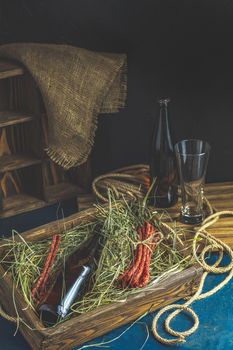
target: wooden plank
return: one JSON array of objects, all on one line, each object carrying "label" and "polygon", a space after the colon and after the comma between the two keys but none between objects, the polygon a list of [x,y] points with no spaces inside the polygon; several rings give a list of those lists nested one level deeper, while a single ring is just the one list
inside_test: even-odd
[{"label": "wooden plank", "polygon": [[83,190],[79,187],[70,183],[66,182],[65,182],[45,187],[45,197],[47,202],[51,203],[55,203],[58,201],[76,197],[78,194],[83,192]]},{"label": "wooden plank", "polygon": [[211,193],[206,193],[206,195],[209,201],[215,201],[224,200],[224,201],[228,199],[229,200],[233,201],[233,191],[232,193],[233,187],[231,191],[227,190],[226,192],[222,191],[221,193],[215,193],[209,192]]},{"label": "wooden plank", "polygon": [[37,209],[41,208],[45,206],[46,206],[46,202],[43,201],[32,196],[25,194],[19,194],[17,195],[11,196],[2,200],[3,202],[3,210],[0,214],[0,218],[4,218],[19,214]]},{"label": "wooden plank", "polygon": [[205,191],[207,192],[211,192],[215,191],[219,192],[223,190],[224,189],[233,189],[233,182],[231,181],[229,182],[223,182],[211,183],[207,183],[205,186]]},{"label": "wooden plank", "polygon": [[33,157],[29,155],[24,155],[18,154],[20,155],[5,155],[1,157],[0,158],[0,173],[7,172],[5,171],[10,171],[22,168],[27,167],[32,165],[41,163],[41,160]]},{"label": "wooden plank", "polygon": [[18,124],[32,121],[34,118],[32,115],[18,112],[10,111],[0,111],[0,127],[4,127]]},{"label": "wooden plank", "polygon": [[22,66],[18,65],[15,63],[5,61],[1,60],[0,63],[0,79],[3,79],[17,76],[22,75],[24,74],[24,70]]},{"label": "wooden plank", "polygon": [[0,218],[6,218],[11,216],[20,214],[42,208],[50,205],[60,200],[64,200],[69,198],[76,197],[79,192],[83,190],[76,186],[69,183],[63,183],[49,187],[49,195],[47,192],[48,201],[46,201],[25,193],[22,193],[15,195],[2,199],[2,211],[0,211]]},{"label": "wooden plank", "polygon": [[73,214],[63,219],[57,220],[54,221],[36,228],[30,230],[23,233],[25,239],[29,241],[43,240],[49,237],[55,232],[59,234],[60,233],[64,232],[73,228],[82,222],[89,222],[94,219],[97,212],[97,210],[92,208],[90,208],[90,209]]}]

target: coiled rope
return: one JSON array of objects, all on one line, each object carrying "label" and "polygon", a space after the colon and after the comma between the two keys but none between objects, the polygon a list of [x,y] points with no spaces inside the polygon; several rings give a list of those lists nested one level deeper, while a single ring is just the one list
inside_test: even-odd
[{"label": "coiled rope", "polygon": [[[189,306],[195,301],[207,298],[221,289],[230,281],[233,276],[233,251],[229,246],[206,231],[206,229],[218,221],[221,216],[233,216],[233,211],[222,211],[213,214],[205,219],[201,227],[198,227],[193,240],[192,249],[193,255],[198,263],[204,270],[198,289],[194,295],[185,303],[183,305],[177,304],[168,305],[161,309],[153,319],[152,330],[154,337],[160,342],[164,344],[175,344],[185,342],[187,337],[194,333],[197,329],[199,325],[199,320],[197,315]],[[183,311],[189,314],[193,320],[193,325],[187,331],[177,331],[171,328],[170,323],[176,316],[182,312]],[[202,292],[205,281],[209,273],[220,274],[226,273],[229,272],[225,279],[212,289],[207,292],[203,293]],[[164,323],[164,328],[167,333],[177,338],[169,339],[159,335],[157,328],[158,321],[165,312],[173,309],[175,309],[166,319]],[[213,249],[218,250],[219,254],[217,261],[212,265],[207,264],[205,260],[206,254],[213,251]],[[209,244],[203,248],[199,256],[197,256],[197,242],[199,238],[207,240]],[[225,251],[230,258],[229,264],[223,267],[220,266]]]}]

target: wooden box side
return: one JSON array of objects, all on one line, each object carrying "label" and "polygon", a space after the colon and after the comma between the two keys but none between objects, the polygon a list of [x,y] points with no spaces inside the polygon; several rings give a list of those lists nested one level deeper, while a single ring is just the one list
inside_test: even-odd
[{"label": "wooden box side", "polygon": [[[19,322],[19,328],[21,332],[32,348],[33,349],[40,349],[41,344],[44,338],[48,335],[46,330],[33,310],[27,307],[27,305],[23,297],[19,291],[14,287],[14,284],[10,276],[6,275],[4,269],[0,265],[0,294],[1,304],[8,314],[13,317],[19,317],[24,320],[25,323]],[[15,323],[15,324],[17,328],[17,323]]]},{"label": "wooden box side", "polygon": [[93,339],[106,333],[118,327],[136,319],[145,313],[150,312],[192,294],[196,290],[202,274],[202,268],[192,267],[179,273],[172,275],[163,282],[148,289],[140,292],[127,298],[126,302],[120,302],[100,307],[86,314],[83,314],[67,321],[61,325],[49,330],[49,335],[42,343],[42,349],[51,350],[69,350],[73,347]]},{"label": "wooden box side", "polygon": [[96,216],[97,211],[95,208],[91,208],[84,211],[73,214],[63,219],[57,220],[41,226],[24,232],[22,235],[26,240],[30,241],[34,241],[46,239],[50,237],[54,234],[61,234],[66,231],[72,229],[81,223],[89,222],[94,220]]}]

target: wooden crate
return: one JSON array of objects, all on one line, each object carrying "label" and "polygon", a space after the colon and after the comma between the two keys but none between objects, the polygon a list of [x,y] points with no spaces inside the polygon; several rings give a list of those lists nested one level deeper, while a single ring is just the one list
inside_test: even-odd
[{"label": "wooden crate", "polygon": [[[118,303],[114,303],[106,306],[102,306],[90,312],[75,317],[53,328],[45,329],[35,312],[26,307],[26,304],[19,290],[15,290],[15,301],[19,315],[33,330],[20,323],[20,330],[33,349],[69,350],[74,346],[81,344],[105,333],[117,327],[136,319],[141,315],[150,310],[151,311],[171,303],[193,293],[196,289],[202,273],[202,269],[197,267],[191,267],[184,271],[171,276],[166,280],[158,284],[146,291],[142,291],[127,298],[126,302]],[[61,233],[74,227],[81,222],[86,222],[94,219],[95,213],[95,209],[90,209],[73,215],[63,220],[56,221],[24,233],[24,238],[28,241],[35,241],[51,237],[55,233]],[[13,284],[10,276],[6,275],[0,279],[0,294],[1,302],[5,310],[11,315],[15,315],[15,308],[12,298],[12,292]],[[0,275],[4,276],[4,269],[0,265]]]}]

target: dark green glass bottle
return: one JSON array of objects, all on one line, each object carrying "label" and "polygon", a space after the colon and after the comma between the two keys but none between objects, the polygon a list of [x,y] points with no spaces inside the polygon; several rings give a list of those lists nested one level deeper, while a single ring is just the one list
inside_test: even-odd
[{"label": "dark green glass bottle", "polygon": [[173,206],[177,201],[178,197],[177,192],[177,171],[174,151],[170,129],[168,105],[170,100],[166,98],[158,101],[159,105],[159,113],[158,120],[155,120],[153,132],[152,141],[150,163],[150,174],[151,184],[154,183],[149,196],[149,204],[160,208],[165,208]]}]

